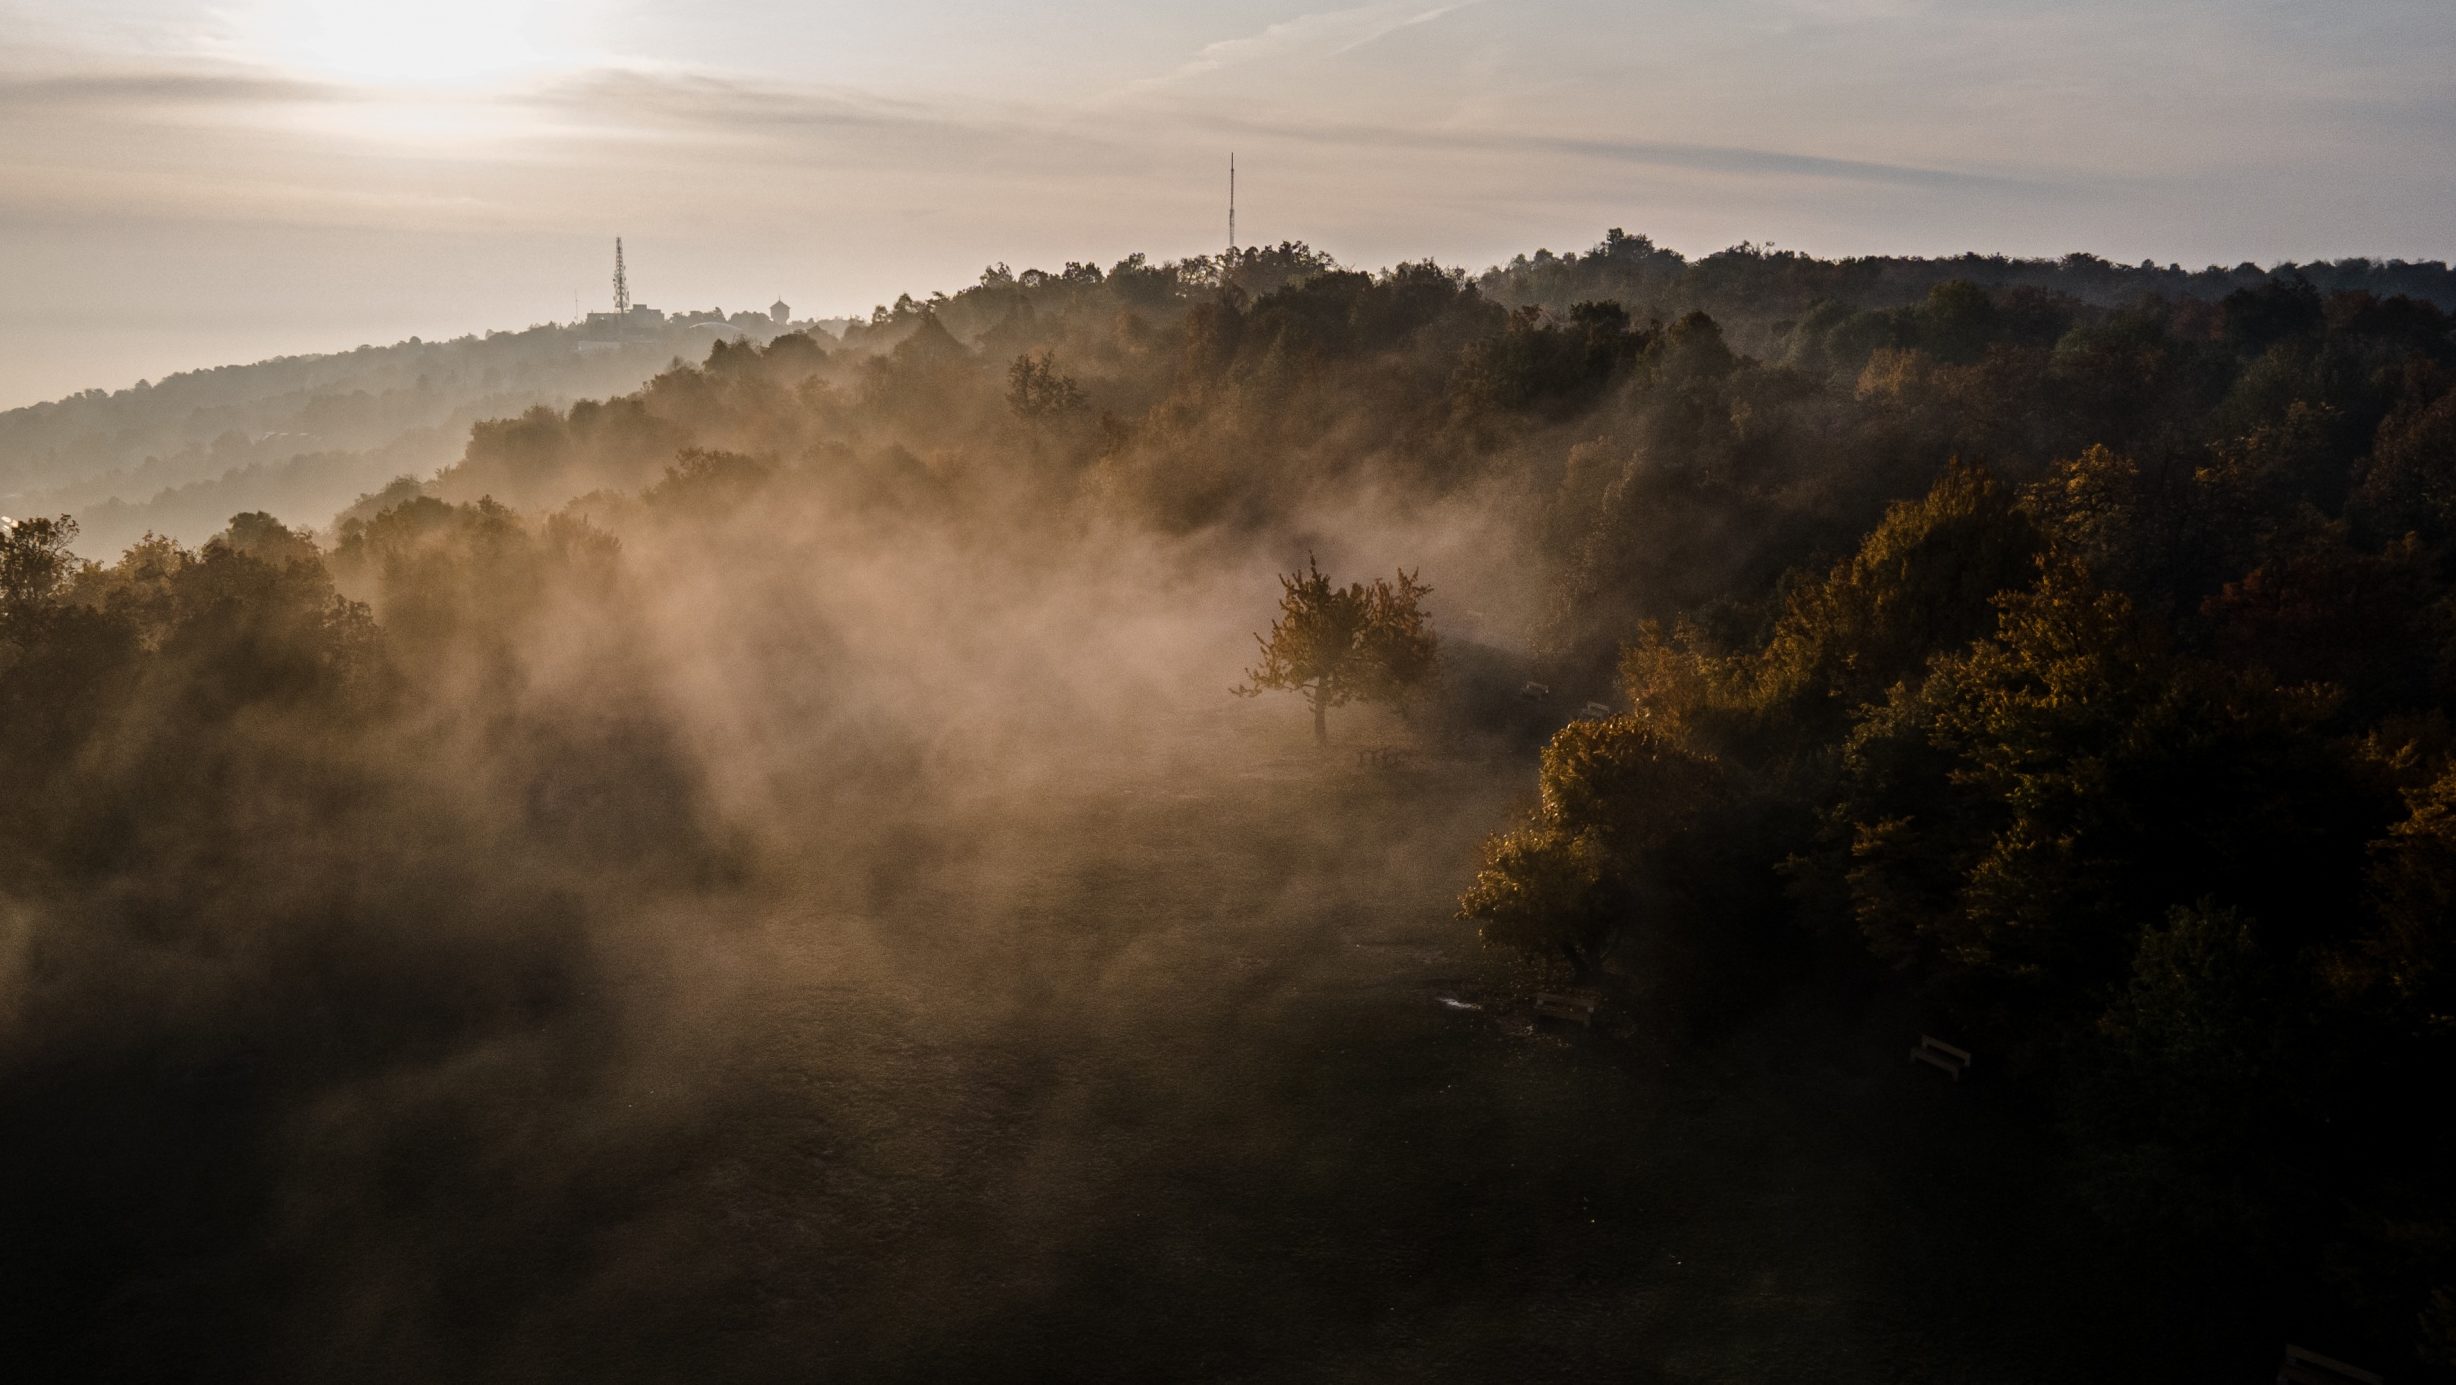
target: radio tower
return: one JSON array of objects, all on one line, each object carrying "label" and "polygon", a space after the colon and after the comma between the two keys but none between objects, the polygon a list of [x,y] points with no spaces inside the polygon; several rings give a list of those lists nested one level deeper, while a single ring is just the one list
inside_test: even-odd
[{"label": "radio tower", "polygon": [[614,277],[615,311],[619,314],[626,314],[630,311],[631,303],[624,260],[622,241],[618,238],[616,244],[616,264]]},{"label": "radio tower", "polygon": [[1235,190],[1236,180],[1234,155],[1232,151],[1229,162],[1228,203],[1228,249],[1232,258],[1237,252],[1237,237],[1235,219]]}]

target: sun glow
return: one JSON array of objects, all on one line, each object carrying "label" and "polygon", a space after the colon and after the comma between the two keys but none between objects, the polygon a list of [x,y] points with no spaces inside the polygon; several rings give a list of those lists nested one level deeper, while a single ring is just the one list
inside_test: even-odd
[{"label": "sun glow", "polygon": [[368,87],[437,90],[500,88],[555,65],[571,48],[580,26],[575,0],[296,0],[262,0],[245,24],[249,44],[265,57],[309,77]]}]

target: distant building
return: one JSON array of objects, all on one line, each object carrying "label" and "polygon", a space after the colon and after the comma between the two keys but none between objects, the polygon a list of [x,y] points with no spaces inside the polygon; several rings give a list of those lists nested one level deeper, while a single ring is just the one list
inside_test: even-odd
[{"label": "distant building", "polygon": [[664,325],[667,319],[663,312],[647,306],[634,306],[626,312],[592,312],[587,314],[584,325],[593,330],[618,334],[655,328]]},{"label": "distant building", "polygon": [[627,341],[654,334],[667,324],[667,315],[662,311],[643,305],[631,305],[627,310],[618,312],[591,312],[585,315],[583,326],[590,335],[580,343],[578,349],[585,354],[616,350]]},{"label": "distant building", "polygon": [[625,339],[648,334],[666,324],[664,312],[634,302],[631,297],[622,241],[618,238],[615,245],[614,308],[613,312],[593,312],[586,314],[583,325],[592,335],[579,345],[583,352],[612,350]]},{"label": "distant building", "polygon": [[789,305],[780,299],[771,305],[769,312],[770,319],[777,325],[781,326],[790,322],[791,316]]}]

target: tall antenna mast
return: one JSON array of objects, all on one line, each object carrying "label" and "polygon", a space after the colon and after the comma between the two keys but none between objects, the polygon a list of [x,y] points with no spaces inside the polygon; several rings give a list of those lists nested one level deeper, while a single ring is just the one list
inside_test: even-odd
[{"label": "tall antenna mast", "polygon": [[1235,160],[1232,151],[1229,162],[1228,238],[1228,250],[1233,257],[1237,250],[1237,241],[1235,207],[1235,193],[1236,183]]},{"label": "tall antenna mast", "polygon": [[626,314],[630,311],[631,303],[624,260],[622,241],[618,238],[616,244],[616,263],[614,279],[615,299],[615,311],[619,314]]}]

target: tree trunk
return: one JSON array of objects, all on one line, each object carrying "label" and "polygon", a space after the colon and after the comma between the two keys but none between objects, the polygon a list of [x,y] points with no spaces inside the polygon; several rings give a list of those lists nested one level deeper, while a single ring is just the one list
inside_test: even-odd
[{"label": "tree trunk", "polygon": [[1317,747],[1327,747],[1326,707],[1324,701],[1318,696],[1310,701],[1314,718],[1314,731]]}]

